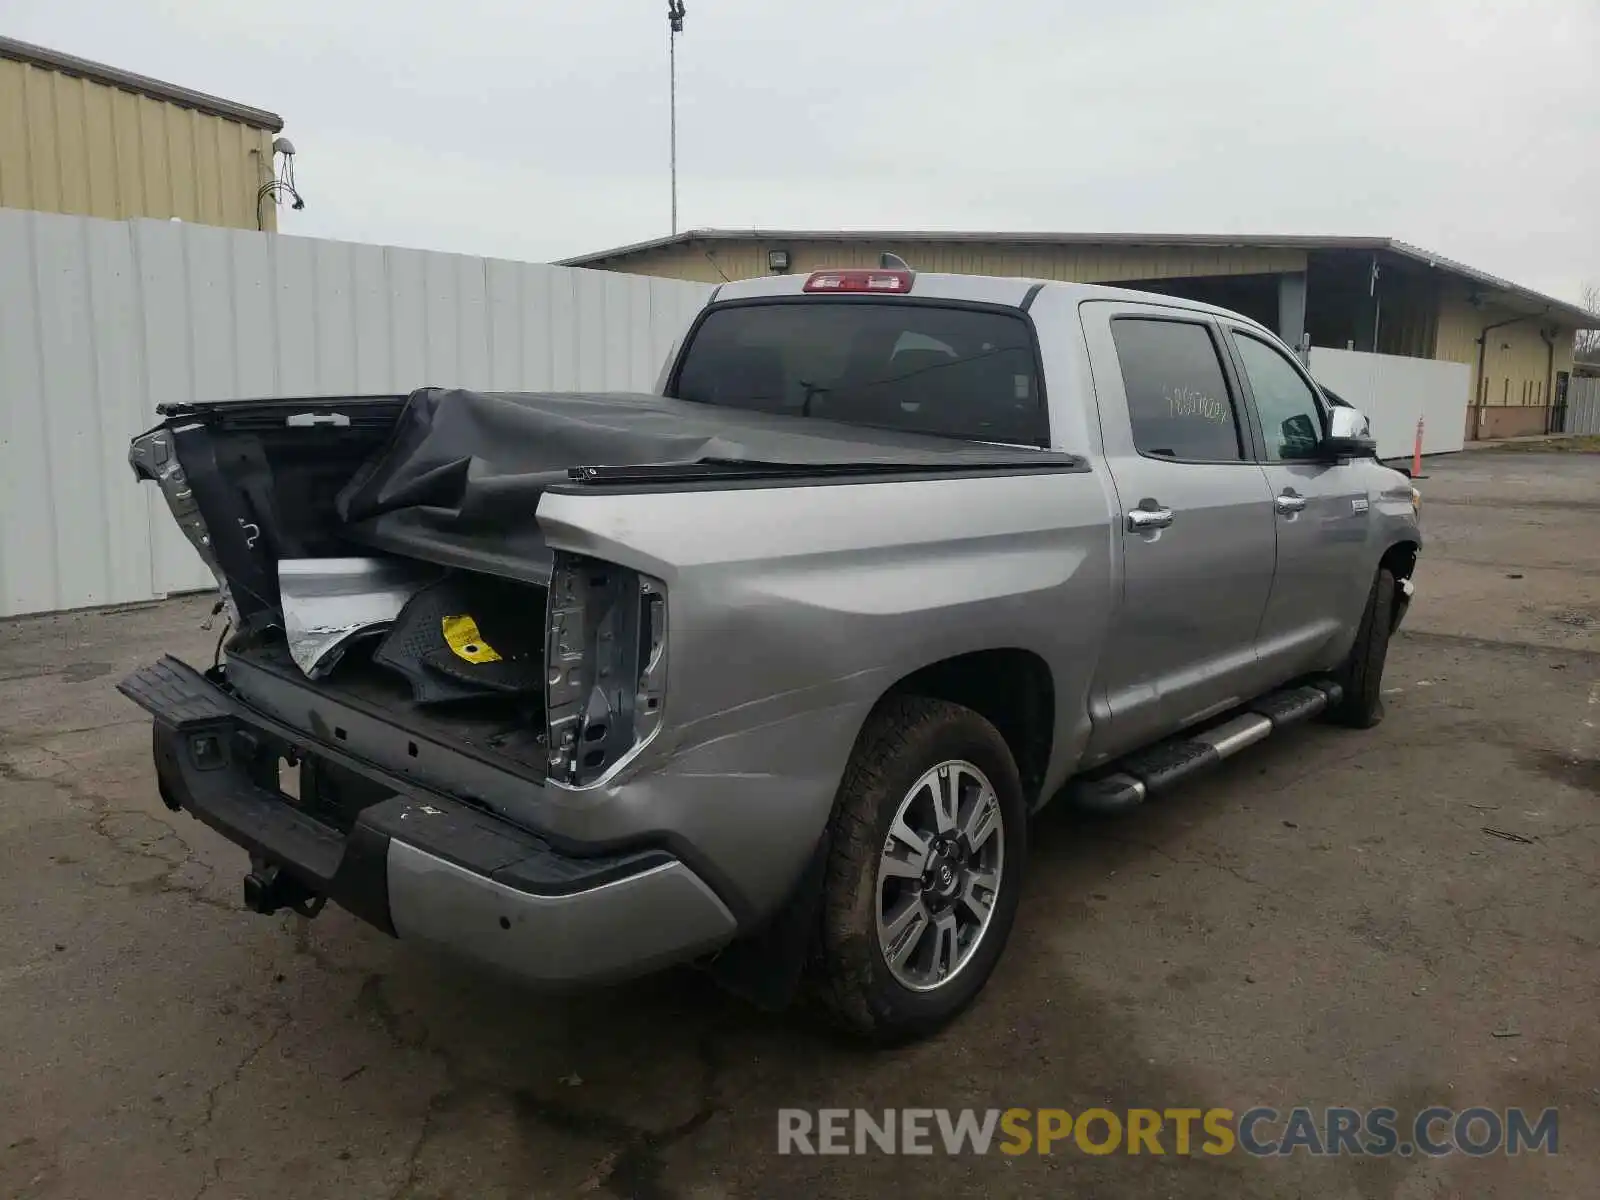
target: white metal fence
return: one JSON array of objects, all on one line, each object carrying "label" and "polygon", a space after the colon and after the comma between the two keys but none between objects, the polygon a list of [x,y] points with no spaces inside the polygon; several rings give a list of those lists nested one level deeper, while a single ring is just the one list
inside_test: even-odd
[{"label": "white metal fence", "polygon": [[[128,439],[154,423],[156,403],[278,395],[299,396],[405,392],[429,384],[529,390],[650,390],[667,352],[711,289],[706,285],[508,261],[146,220],[118,222],[0,209],[0,616],[144,600],[210,584],[210,578],[167,514],[155,489],[135,485],[125,460]],[[1425,452],[1461,449],[1470,372],[1461,364],[1314,348],[1311,373],[1368,414],[1384,456],[1409,455],[1418,416],[1426,420]],[[1575,379],[1568,421],[1597,419],[1594,392]]]},{"label": "white metal fence", "polygon": [[528,390],[649,390],[671,345],[711,290],[706,285],[516,262],[145,220],[118,222],[0,209],[0,616],[144,600],[211,583],[152,488],[135,485],[125,459],[129,438],[154,423],[156,403],[277,395],[340,395],[405,392],[429,384]]},{"label": "white metal fence", "polygon": [[1600,435],[1600,378],[1570,378],[1560,433]]},{"label": "white metal fence", "polygon": [[1408,457],[1413,453],[1417,421],[1424,420],[1423,452],[1428,454],[1462,450],[1467,406],[1470,396],[1470,369],[1461,363],[1313,347],[1309,364],[1311,375],[1368,416],[1382,458]]}]

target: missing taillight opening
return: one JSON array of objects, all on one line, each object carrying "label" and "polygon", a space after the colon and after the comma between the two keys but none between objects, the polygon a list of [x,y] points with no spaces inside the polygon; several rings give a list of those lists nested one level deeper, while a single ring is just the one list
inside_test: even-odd
[{"label": "missing taillight opening", "polygon": [[660,724],[665,670],[666,605],[664,584],[618,566],[597,570],[594,561],[557,553],[547,601],[546,656],[547,740],[551,780],[573,786],[593,783],[653,736]]}]

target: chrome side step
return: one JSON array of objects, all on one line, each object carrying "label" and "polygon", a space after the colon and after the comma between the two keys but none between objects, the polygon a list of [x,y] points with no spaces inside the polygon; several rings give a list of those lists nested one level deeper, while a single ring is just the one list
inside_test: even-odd
[{"label": "chrome side step", "polygon": [[1106,771],[1069,781],[1063,792],[1076,807],[1103,813],[1115,813],[1136,807],[1150,797],[1270,736],[1276,730],[1311,719],[1342,700],[1342,690],[1336,682],[1319,680],[1312,683],[1271,693],[1245,706],[1242,711],[1216,725],[1150,746],[1119,760]]}]

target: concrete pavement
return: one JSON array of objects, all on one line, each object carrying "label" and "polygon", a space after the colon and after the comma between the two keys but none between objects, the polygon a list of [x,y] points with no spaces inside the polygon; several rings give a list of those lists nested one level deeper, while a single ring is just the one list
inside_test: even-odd
[{"label": "concrete pavement", "polygon": [[[144,717],[111,689],[121,674],[165,651],[209,662],[204,600],[0,623],[0,1166],[0,1195],[55,1200],[82,1197],[660,1197],[962,1195],[1253,1197],[1590,1196],[1600,1164],[1600,1047],[1594,1029],[1600,944],[1600,456],[1476,453],[1428,461],[1424,518],[1428,539],[1410,621],[1390,653],[1387,722],[1368,734],[1315,726],[1273,739],[1145,812],[1106,822],[1048,809],[1037,826],[1026,899],[1004,962],[975,1009],[940,1037],[908,1049],[868,1054],[802,1013],[754,1013],[689,970],[573,998],[536,996],[402,946],[332,909],[313,922],[240,911],[243,854],[155,797]],[[1249,1107],[1255,1105],[1560,1106],[1561,1154],[1514,1159],[1159,1157],[778,1157],[778,1107]]]}]

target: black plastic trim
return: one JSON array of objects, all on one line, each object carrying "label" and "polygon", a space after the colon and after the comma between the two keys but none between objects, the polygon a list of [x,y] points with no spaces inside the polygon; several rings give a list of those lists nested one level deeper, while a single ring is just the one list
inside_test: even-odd
[{"label": "black plastic trim", "polygon": [[948,466],[938,463],[828,463],[820,464],[743,462],[736,460],[703,460],[697,463],[672,463],[569,467],[568,478],[579,485],[608,487],[615,484],[741,481],[754,482],[812,479],[824,482],[862,477],[918,475],[936,477],[954,473],[1009,472],[1017,467],[1054,466],[1070,469],[1084,461],[1077,456],[1064,454],[1061,461],[1026,462],[1012,459],[989,462],[952,460]]},{"label": "black plastic trim", "polygon": [[1297,688],[1289,688],[1260,697],[1247,706],[1247,711],[1268,718],[1275,731],[1290,725],[1309,720],[1325,710],[1329,703],[1328,693],[1321,688],[1308,685]]},{"label": "black plastic trim", "polygon": [[1252,393],[1249,389],[1241,361],[1229,333],[1229,327],[1219,319],[1213,318],[1213,334],[1222,361],[1224,373],[1245,422],[1248,461],[1261,466],[1266,460],[1265,433]]},{"label": "black plastic trim", "polygon": [[708,973],[730,992],[772,1012],[787,1007],[801,986],[805,966],[816,941],[823,898],[831,836],[825,831],[788,897],[769,919],[746,936],[728,945],[707,967]]},{"label": "black plastic trim", "polygon": [[280,600],[276,575],[268,570],[266,554],[257,554],[254,548],[264,535],[260,522],[267,518],[246,508],[240,499],[246,495],[232,478],[225,477],[216,457],[214,441],[204,424],[181,424],[170,427],[175,453],[182,466],[211,539],[211,550],[219,569],[229,582],[231,594],[246,627],[274,617]]},{"label": "black plastic trim", "polygon": [[1197,740],[1179,739],[1160,743],[1127,756],[1117,764],[1118,769],[1139,779],[1151,793],[1165,790],[1184,778],[1208,768],[1221,761],[1221,756],[1214,746]]},{"label": "black plastic trim", "polygon": [[715,476],[676,480],[652,481],[645,478],[623,481],[607,481],[598,486],[592,483],[552,484],[545,489],[548,494],[573,495],[593,495],[601,487],[609,494],[658,494],[676,492],[713,491],[876,484],[891,482],[921,482],[980,477],[1092,473],[1093,468],[1086,459],[1071,455],[1071,461],[1032,463],[1020,462],[970,465],[946,470],[892,467],[874,470],[869,468],[846,474],[763,474],[755,476]]},{"label": "black plastic trim", "polygon": [[[276,791],[269,791],[253,780],[245,764],[238,760],[233,737],[236,728],[230,718],[208,724],[175,726],[157,721],[152,731],[153,755],[158,777],[169,799],[249,852],[279,863],[312,889],[326,891],[337,874],[343,851],[343,837],[337,830],[294,808]],[[214,746],[219,756],[214,767],[199,761],[198,746]]]},{"label": "black plastic trim", "polygon": [[215,415],[227,419],[242,419],[260,418],[304,412],[330,411],[353,407],[403,408],[410,394],[378,393],[344,396],[264,397],[221,400],[164,402],[157,405],[156,412],[166,418]]},{"label": "black plastic trim", "polygon": [[389,837],[359,822],[346,838],[343,857],[330,891],[336,902],[352,914],[392,936],[396,935],[390,910],[388,888],[388,859]]}]

